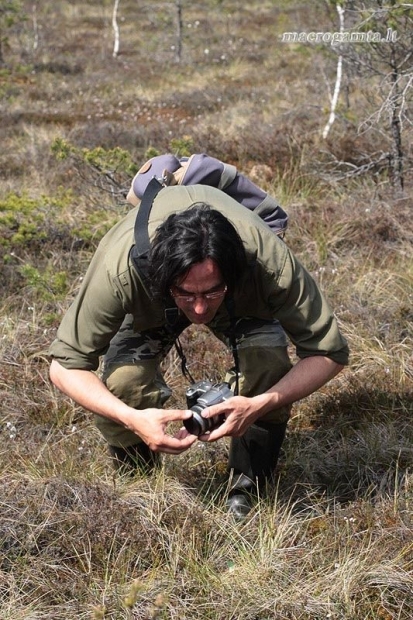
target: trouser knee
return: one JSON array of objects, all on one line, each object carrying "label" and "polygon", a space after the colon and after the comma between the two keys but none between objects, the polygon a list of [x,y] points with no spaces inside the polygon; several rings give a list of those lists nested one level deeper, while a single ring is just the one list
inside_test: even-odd
[{"label": "trouser knee", "polygon": [[[172,393],[165,383],[159,370],[159,359],[150,360],[141,360],[135,364],[131,363],[112,367],[108,373],[104,372],[102,379],[110,391],[123,402],[134,409],[161,408]],[[96,415],[95,424],[110,446],[127,447],[139,443],[142,439],[121,425],[105,417]]]},{"label": "trouser knee", "polygon": [[109,390],[118,398],[131,407],[138,409],[152,408],[161,408],[166,401],[171,396],[171,391],[164,381],[160,372],[158,359],[151,359],[147,360],[140,360],[139,363],[133,363],[112,367],[109,374],[103,376],[103,380]]}]

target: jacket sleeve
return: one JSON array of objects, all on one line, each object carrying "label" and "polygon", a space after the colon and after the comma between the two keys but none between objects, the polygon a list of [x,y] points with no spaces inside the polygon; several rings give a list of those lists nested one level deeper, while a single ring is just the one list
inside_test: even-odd
[{"label": "jacket sleeve", "polygon": [[349,349],[346,341],[340,332],[336,318],[323,294],[310,274],[293,255],[291,251],[287,250],[283,267],[280,271],[276,290],[273,290],[269,297],[269,304],[273,314],[279,321],[293,343],[296,347],[298,357],[303,358],[315,355],[323,355],[329,357],[339,364],[348,364],[349,358]]},{"label": "jacket sleeve", "polygon": [[92,260],[76,297],[63,318],[57,333],[57,337],[51,345],[49,352],[52,358],[56,359],[64,368],[73,369],[97,370],[100,355],[104,354],[113,335],[117,332],[127,312],[126,307],[118,286],[106,267],[104,247],[100,246]]}]

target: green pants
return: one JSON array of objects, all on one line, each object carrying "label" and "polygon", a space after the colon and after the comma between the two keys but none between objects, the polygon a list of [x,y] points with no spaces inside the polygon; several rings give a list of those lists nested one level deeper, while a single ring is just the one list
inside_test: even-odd
[{"label": "green pants", "polygon": [[[112,340],[109,348],[104,358],[102,378],[110,391],[129,406],[137,409],[162,408],[171,394],[170,388],[166,385],[160,372],[160,363],[171,348],[176,338],[188,324],[184,322],[177,325],[173,332],[165,328],[138,333],[133,330],[132,316],[128,315],[119,331]],[[239,395],[248,396],[259,395],[271,387],[290,370],[291,364],[287,350],[287,338],[279,323],[275,321],[267,321],[251,318],[242,318],[237,321],[236,328],[240,373],[239,386]],[[95,416],[96,425],[110,445],[126,448],[141,441],[137,435],[108,419],[100,416]],[[284,407],[268,413],[260,420],[270,424],[279,424],[287,421],[290,414],[290,407]],[[211,329],[212,334],[229,346],[228,334]],[[233,387],[235,383],[235,373],[232,367],[227,373],[225,380]]]}]

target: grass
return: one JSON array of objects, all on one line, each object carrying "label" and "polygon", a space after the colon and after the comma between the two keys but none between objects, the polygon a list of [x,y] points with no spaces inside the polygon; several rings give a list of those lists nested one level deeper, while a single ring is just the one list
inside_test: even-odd
[{"label": "grass", "polygon": [[[396,194],[385,166],[351,178],[342,175],[390,146],[385,120],[379,132],[359,133],[356,128],[374,112],[378,84],[353,76],[327,142],[319,138],[330,110],[326,82],[334,83],[336,57],[319,47],[280,44],[281,31],[332,30],[325,7],[317,4],[304,7],[295,1],[242,5],[238,2],[184,4],[184,57],[179,65],[171,47],[175,42],[174,3],[163,10],[148,5],[138,12],[130,1],[121,2],[121,55],[112,59],[111,3],[61,1],[36,5],[40,45],[33,49],[34,23],[31,3],[21,3],[30,19],[9,26],[0,78],[1,139],[0,166],[0,292],[0,616],[6,620],[126,619],[297,620],[409,620],[413,614],[413,434],[411,421],[413,410],[413,246],[411,160],[406,156],[404,196]],[[113,188],[123,186],[147,155],[169,150],[205,152],[233,163],[278,198],[291,217],[286,240],[327,293],[351,349],[351,365],[326,387],[294,406],[275,485],[242,524],[235,524],[225,512],[227,441],[197,446],[179,457],[163,456],[163,466],[155,475],[131,480],[114,476],[103,443],[88,414],[49,385],[47,349],[101,236],[126,210]],[[186,330],[182,341],[195,379],[221,380],[232,356],[202,328]],[[185,387],[176,355],[172,351],[162,369],[174,393],[170,406],[182,406]],[[56,156],[56,140],[73,147],[72,156],[63,159]],[[411,151],[412,130],[406,125],[403,136],[406,154]]]}]

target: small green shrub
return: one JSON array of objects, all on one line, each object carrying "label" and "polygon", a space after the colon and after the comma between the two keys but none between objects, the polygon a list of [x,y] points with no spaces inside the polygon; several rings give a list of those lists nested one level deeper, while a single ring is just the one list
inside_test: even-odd
[{"label": "small green shrub", "polygon": [[[82,258],[87,261],[87,254],[93,252],[98,242],[123,214],[120,209],[116,212],[103,208],[96,210],[86,210],[76,204],[76,200],[71,191],[59,189],[53,197],[47,196],[32,198],[25,193],[19,194],[11,192],[0,201],[0,260],[4,264],[0,276],[0,290],[2,295],[13,295],[15,291],[23,287],[29,287],[36,300],[51,302],[57,295],[60,299],[67,292],[68,286],[66,280],[67,272],[82,270],[77,264]],[[60,265],[55,263],[57,256],[61,256]]]},{"label": "small green shrub", "polygon": [[31,198],[26,194],[9,193],[0,203],[0,244],[8,254],[18,249],[35,250],[41,247],[45,249],[58,246],[64,249],[71,248],[78,240],[87,241],[94,239],[99,240],[123,213],[119,210],[115,215],[104,208],[90,213],[78,209],[74,218],[73,204],[76,200],[71,190],[59,188],[54,197],[42,196],[38,198]]},{"label": "small green shrub", "polygon": [[179,138],[173,138],[170,142],[170,146],[171,152],[176,154],[176,156],[181,157],[187,157],[193,154],[194,150],[194,142],[191,136],[186,135]]},{"label": "small green shrub", "polygon": [[56,234],[60,227],[67,227],[63,217],[72,200],[72,193],[67,190],[59,189],[55,197],[43,196],[37,199],[31,198],[25,193],[20,195],[12,192],[6,195],[4,199],[0,201],[0,245],[9,251],[20,246],[39,245],[49,238],[53,228]]},{"label": "small green shrub", "polygon": [[56,159],[62,161],[67,160],[72,164],[80,177],[84,180],[86,191],[93,189],[91,197],[93,200],[93,193],[101,202],[101,194],[96,192],[96,187],[112,199],[115,205],[123,204],[132,178],[140,168],[140,162],[136,162],[127,150],[117,147],[110,149],[99,147],[93,149],[81,148],[75,146],[61,138],[57,138],[52,144],[51,149]]},{"label": "small green shrub", "polygon": [[67,272],[63,271],[54,272],[50,265],[43,271],[30,264],[25,264],[19,267],[19,271],[23,278],[24,285],[30,288],[41,301],[53,301],[57,299],[64,299],[68,292],[68,276]]},{"label": "small green shrub", "polygon": [[93,149],[80,148],[76,147],[67,141],[61,138],[56,138],[51,147],[52,152],[58,160],[63,160],[71,157],[74,161],[78,163],[82,162],[90,166],[94,170],[109,174],[122,173],[132,176],[137,172],[137,167],[129,152],[124,149],[117,147],[110,149],[106,149],[102,147],[97,147]]}]

